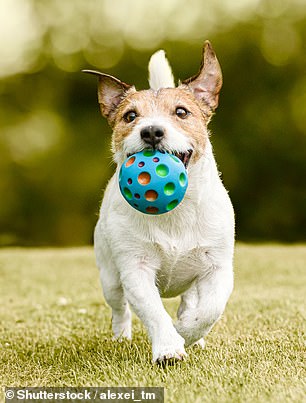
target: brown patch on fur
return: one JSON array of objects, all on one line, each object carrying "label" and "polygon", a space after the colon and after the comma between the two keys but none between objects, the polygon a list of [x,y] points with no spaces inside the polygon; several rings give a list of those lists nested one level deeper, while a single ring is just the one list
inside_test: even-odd
[{"label": "brown patch on fur", "polygon": [[[193,94],[185,84],[177,88],[163,88],[158,91],[148,90],[139,91],[127,94],[118,106],[113,123],[114,130],[113,139],[113,146],[114,152],[120,149],[124,140],[130,133],[134,126],[139,123],[140,119],[158,115],[162,118],[167,118],[175,128],[185,136],[190,138],[194,152],[193,157],[194,161],[198,160],[204,152],[207,135],[207,125],[211,116],[211,112],[210,107],[197,100]],[[184,119],[179,118],[176,114],[177,107],[183,107],[189,111],[190,115]],[[124,117],[128,111],[135,111],[138,117],[132,122],[126,122]]]},{"label": "brown patch on fur", "polygon": [[[163,88],[157,91],[149,90],[138,91],[133,87],[112,76],[96,71],[84,70],[84,72],[96,75],[99,79],[98,88],[98,97],[102,115],[106,117],[110,125],[114,129],[112,143],[114,152],[119,151],[125,138],[129,135],[135,126],[142,118],[157,117],[166,118],[176,130],[189,139],[193,149],[192,161],[198,160],[204,152],[206,141],[208,135],[207,126],[214,111],[218,105],[219,93],[222,86],[222,72],[215,53],[209,41],[206,41],[203,50],[202,62],[198,74],[186,80],[177,88]],[[175,114],[178,107],[184,108],[190,112],[184,120]],[[132,111],[137,113],[136,120],[125,119],[126,113]]]}]

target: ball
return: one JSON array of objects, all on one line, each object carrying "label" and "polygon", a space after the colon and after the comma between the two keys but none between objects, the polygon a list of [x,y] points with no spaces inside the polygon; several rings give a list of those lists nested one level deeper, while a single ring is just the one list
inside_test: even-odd
[{"label": "ball", "polygon": [[171,211],[179,205],[183,199],[187,189],[188,183],[188,176],[184,165],[180,159],[174,155],[156,150],[144,150],[128,157],[122,165],[119,174],[119,184],[120,190],[124,198],[132,207],[145,214],[157,215],[166,213]]}]

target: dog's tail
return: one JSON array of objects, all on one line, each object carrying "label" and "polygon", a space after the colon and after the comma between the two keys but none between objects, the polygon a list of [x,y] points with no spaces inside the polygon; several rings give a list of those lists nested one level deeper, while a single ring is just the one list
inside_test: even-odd
[{"label": "dog's tail", "polygon": [[163,88],[175,88],[174,78],[172,72],[172,70],[163,50],[159,50],[152,55],[150,59],[148,68],[149,70],[149,84],[151,89],[156,90]]}]

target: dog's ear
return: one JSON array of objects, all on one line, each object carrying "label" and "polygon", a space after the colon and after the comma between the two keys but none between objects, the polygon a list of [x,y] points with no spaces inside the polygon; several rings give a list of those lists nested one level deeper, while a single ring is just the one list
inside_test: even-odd
[{"label": "dog's ear", "polygon": [[82,72],[92,74],[98,76],[98,101],[100,106],[101,114],[107,118],[110,124],[112,124],[114,117],[116,109],[120,103],[126,95],[129,90],[134,89],[134,87],[129,85],[110,75],[105,74],[97,71],[89,70],[82,70]]},{"label": "dog's ear", "polygon": [[222,73],[221,68],[218,61],[215,53],[209,41],[206,41],[204,45],[203,52],[203,56],[201,66],[198,74],[188,79],[183,81],[182,83],[188,86],[190,90],[194,93],[195,97],[202,102],[208,105],[213,112],[218,106],[219,93],[221,89],[222,85]]}]

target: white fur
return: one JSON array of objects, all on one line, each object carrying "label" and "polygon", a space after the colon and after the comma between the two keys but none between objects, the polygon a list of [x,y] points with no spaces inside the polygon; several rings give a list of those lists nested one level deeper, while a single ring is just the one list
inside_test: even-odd
[{"label": "white fur", "polygon": [[[153,360],[159,360],[165,356],[174,357],[185,355],[184,344],[189,345],[204,337],[222,314],[233,287],[233,275],[232,266],[234,239],[234,216],[229,198],[221,182],[214,160],[210,144],[207,144],[205,155],[193,166],[189,168],[189,186],[183,202],[172,212],[159,216],[149,216],[136,211],[127,204],[120,193],[118,183],[119,167],[111,180],[106,190],[101,208],[100,217],[95,230],[95,251],[105,297],[113,311],[113,330],[115,337],[131,337],[131,317],[128,302],[147,328],[153,345]],[[176,324],[172,325],[172,320],[164,309],[160,296],[171,297],[182,294],[182,301]]]},{"label": "white fur", "polygon": [[161,88],[174,88],[175,86],[172,70],[167,59],[163,50],[159,50],[152,55],[150,59],[149,66],[149,80],[150,88],[156,91]]},{"label": "white fur", "polygon": [[[143,148],[140,137],[140,131],[143,126],[158,124],[164,127],[167,135],[164,146],[174,150],[183,151],[190,148],[189,138],[172,127],[171,120],[157,114],[141,118],[139,123],[125,140],[122,153],[115,156],[118,166],[106,189],[94,237],[97,264],[100,270],[101,280],[105,298],[112,309],[112,325],[115,338],[127,337],[131,339],[131,315],[129,305],[143,322],[147,329],[152,342],[153,360],[157,361],[173,357],[179,359],[186,355],[185,347],[194,343],[204,347],[203,338],[222,314],[233,287],[233,272],[232,267],[234,240],[234,214],[229,197],[220,179],[209,140],[207,142],[204,155],[195,163],[190,164],[188,170],[189,185],[183,202],[171,212],[158,216],[145,215],[135,210],[125,201],[120,193],[118,182],[120,164],[127,153],[136,151]],[[161,297],[172,297],[182,295],[181,303],[178,312],[178,320],[174,323],[164,308]],[[152,79],[151,86],[156,89],[162,82],[164,75],[161,80]]]}]

